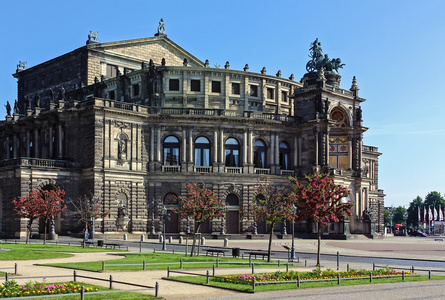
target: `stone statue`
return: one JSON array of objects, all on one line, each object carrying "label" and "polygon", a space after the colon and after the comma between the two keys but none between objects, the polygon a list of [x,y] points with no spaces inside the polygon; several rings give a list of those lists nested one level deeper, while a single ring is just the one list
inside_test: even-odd
[{"label": "stone statue", "polygon": [[325,103],[325,113],[327,114],[329,112],[330,102],[328,99],[329,98],[326,98]]},{"label": "stone statue", "polygon": [[336,71],[338,74],[338,69],[344,67],[342,66],[346,65],[341,63],[341,59],[340,58],[336,58],[331,60],[332,70]]},{"label": "stone statue", "polygon": [[126,206],[125,205],[121,205],[123,206],[118,207],[118,218],[124,218],[128,215],[128,211]]},{"label": "stone statue", "polygon": [[357,107],[357,121],[362,121],[362,110],[360,106],[358,109]]},{"label": "stone statue", "polygon": [[165,31],[164,22],[162,18],[161,18],[159,23],[157,35],[165,35]]},{"label": "stone statue", "polygon": [[317,39],[313,42],[311,44],[309,57],[312,59],[306,64],[306,70],[309,72],[314,72],[323,69],[324,71],[334,73],[332,72],[338,73],[338,69],[343,68],[344,64],[341,63],[341,59],[337,58],[330,60],[327,54],[323,54],[321,47],[321,43]]},{"label": "stone statue", "polygon": [[187,66],[188,65],[188,61],[186,57],[185,59],[184,57],[183,66]]},{"label": "stone statue", "polygon": [[90,34],[88,36],[88,41],[99,41],[98,36],[98,31],[92,32],[94,31],[90,31]]},{"label": "stone statue", "polygon": [[22,70],[26,69],[26,66],[27,62],[25,61],[21,62],[23,61],[19,61],[19,64],[17,66],[17,70]]},{"label": "stone statue", "polygon": [[124,139],[119,139],[118,144],[118,158],[121,159],[126,159],[126,140]]},{"label": "stone statue", "polygon": [[11,106],[9,102],[8,100],[5,106],[6,108],[6,112],[9,117],[11,114]]},{"label": "stone statue", "polygon": [[35,98],[35,107],[40,107],[40,98],[39,94],[36,94],[34,100]]},{"label": "stone statue", "polygon": [[20,109],[19,109],[17,100],[15,100],[14,105],[14,114],[19,114],[20,113]]},{"label": "stone statue", "polygon": [[53,101],[54,99],[54,92],[52,88],[49,89],[50,97],[50,101]]},{"label": "stone statue", "polygon": [[59,99],[63,101],[65,100],[65,90],[63,86],[60,88],[60,90]]}]

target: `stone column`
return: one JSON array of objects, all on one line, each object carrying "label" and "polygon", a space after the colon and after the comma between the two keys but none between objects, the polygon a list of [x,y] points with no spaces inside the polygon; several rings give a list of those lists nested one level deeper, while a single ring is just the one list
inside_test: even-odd
[{"label": "stone column", "polygon": [[59,123],[58,126],[58,158],[62,158],[63,154],[62,139],[63,141],[63,131],[62,124]]},{"label": "stone column", "polygon": [[156,156],[155,160],[158,162],[162,162],[161,155],[161,128],[159,127],[158,126],[156,131],[157,139],[156,152]]},{"label": "stone column", "polygon": [[247,164],[247,154],[248,150],[247,141],[247,132],[248,131],[244,130],[243,135],[243,141],[242,164],[243,166]]},{"label": "stone column", "polygon": [[49,156],[48,158],[51,159],[53,158],[54,149],[53,144],[53,127],[51,126],[49,126]]},{"label": "stone column", "polygon": [[33,144],[34,152],[34,156],[35,158],[39,158],[39,137],[38,130],[36,127],[34,130],[34,137]]},{"label": "stone column", "polygon": [[30,132],[28,129],[26,132],[26,144],[27,142],[26,149],[26,155],[29,159],[30,155],[31,157],[30,152]]},{"label": "stone column", "polygon": [[193,146],[193,129],[191,126],[189,129],[189,141],[188,145],[189,149],[189,161],[192,165],[194,163]]},{"label": "stone column", "polygon": [[10,140],[9,136],[7,137],[6,138],[6,148],[5,146],[6,150],[5,148],[6,155],[6,159],[10,159],[10,149],[11,145],[10,144]]},{"label": "stone column", "polygon": [[218,162],[218,131],[215,127],[213,133],[214,138],[213,145],[213,161],[214,167]]},{"label": "stone column", "polygon": [[185,164],[187,160],[186,156],[187,152],[187,150],[186,129],[187,128],[183,127],[182,134],[182,147],[181,164],[183,165]]},{"label": "stone column", "polygon": [[155,132],[154,127],[151,127],[150,130],[150,148],[149,157],[149,161],[152,162],[154,161],[154,150]]},{"label": "stone column", "polygon": [[273,133],[271,133],[271,142],[270,151],[271,149],[270,154],[270,165],[273,166],[275,165],[275,134]]},{"label": "stone column", "polygon": [[17,148],[18,148],[17,146],[18,142],[17,135],[18,134],[14,133],[13,138],[13,158],[17,158]]}]

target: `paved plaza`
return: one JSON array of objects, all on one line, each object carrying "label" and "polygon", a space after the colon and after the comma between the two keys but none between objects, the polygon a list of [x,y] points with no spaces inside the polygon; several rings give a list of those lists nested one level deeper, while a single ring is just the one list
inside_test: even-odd
[{"label": "paved plaza", "polygon": [[[406,259],[416,260],[416,264],[431,263],[445,261],[445,242],[442,237],[388,237],[384,239],[348,240],[344,241],[322,240],[322,254],[331,254],[334,258],[338,251],[342,259],[341,269],[345,269],[345,261],[351,257],[355,259],[354,268],[362,267],[368,269],[373,266],[368,261],[361,263],[367,257]],[[252,296],[231,291],[168,281],[161,278],[166,276],[166,271],[107,272],[102,273],[82,271],[78,271],[78,274],[107,279],[112,274],[114,280],[150,285],[154,285],[159,281],[159,295],[168,299],[253,299]],[[49,259],[26,261],[17,261],[19,272],[22,277],[34,276],[67,275],[66,280],[72,280],[73,270],[34,265],[49,263],[91,261],[116,259],[116,256],[112,256],[105,253],[78,253],[70,258]],[[228,248],[237,247],[243,250],[267,250],[268,240],[228,240]],[[297,256],[303,256],[316,253],[317,241],[306,239],[296,239],[295,243]],[[128,243],[130,252],[149,252],[161,243],[156,240],[147,240],[143,242],[143,247],[138,249],[136,241],[125,241],[121,240],[113,242]],[[273,240],[272,251],[277,254],[286,252],[283,246],[290,245],[291,239]],[[217,275],[239,273],[250,273],[251,268],[244,269],[217,269]],[[205,240],[206,247],[224,247],[224,240]],[[322,265],[326,268],[333,268],[337,265],[335,259],[326,259],[322,258]],[[286,292],[271,295],[266,293],[268,299],[286,298]],[[315,260],[309,258],[306,269],[310,270],[314,268]],[[108,286],[107,282],[100,283],[82,278],[83,282]],[[5,267],[13,266],[16,261],[1,261]],[[178,245],[176,240],[171,244],[167,244],[167,251]],[[310,298],[308,290],[299,290],[302,296]],[[128,289],[128,286],[121,286],[115,283],[113,287],[121,289]],[[15,278],[20,284],[30,280],[21,280]],[[262,293],[256,293],[255,299],[260,298]],[[268,271],[266,269],[260,269],[256,272]],[[385,285],[385,289],[389,288],[394,285]],[[316,291],[310,288],[312,294]],[[323,293],[328,292],[324,288]],[[396,299],[408,299],[400,297]],[[62,236],[60,242],[64,241]]]}]

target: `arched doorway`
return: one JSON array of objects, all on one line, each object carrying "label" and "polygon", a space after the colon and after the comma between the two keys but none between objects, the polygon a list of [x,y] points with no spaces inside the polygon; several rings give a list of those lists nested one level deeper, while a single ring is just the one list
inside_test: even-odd
[{"label": "arched doorway", "polygon": [[176,197],[176,194],[172,193],[168,193],[164,196],[164,200],[163,204],[167,210],[167,218],[165,224],[165,232],[168,233],[178,233],[179,231],[179,216],[177,212],[175,212],[178,208],[178,201]]},{"label": "arched doorway", "polygon": [[234,194],[228,194],[226,200],[226,207],[227,211],[226,216],[226,233],[229,234],[238,234],[240,231],[239,227],[240,219],[240,213],[239,211],[240,205],[238,196]]},{"label": "arched doorway", "polygon": [[[258,234],[264,234],[268,233],[267,226],[267,224],[265,220],[254,220],[256,221],[257,231]],[[256,206],[261,205],[260,200],[265,200],[265,199],[264,195],[260,194],[259,194],[255,196]]]}]

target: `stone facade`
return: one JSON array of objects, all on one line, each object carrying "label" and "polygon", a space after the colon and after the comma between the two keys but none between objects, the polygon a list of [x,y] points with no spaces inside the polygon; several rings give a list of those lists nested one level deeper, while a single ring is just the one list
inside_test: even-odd
[{"label": "stone facade", "polygon": [[[315,171],[331,172],[337,182],[351,189],[350,201],[355,203],[353,214],[344,224],[331,224],[323,230],[327,234],[371,234],[371,224],[376,224],[376,232],[383,233],[383,191],[378,189],[378,148],[362,145],[363,134],[367,129],[362,124],[360,104],[366,100],[359,97],[355,78],[349,90],[339,88],[340,76],[306,73],[300,82],[281,77],[281,71],[274,75],[250,72],[247,64],[244,70],[231,70],[228,61],[223,68],[211,68],[161,34],[151,38],[108,43],[88,41],[86,46],[31,68],[17,71],[14,75],[18,80],[18,110],[0,123],[0,187],[2,220],[0,230],[4,236],[24,236],[25,221],[11,215],[10,201],[16,197],[26,196],[33,190],[56,184],[66,190],[66,197],[73,199],[90,194],[100,199],[104,210],[111,212],[108,216],[96,222],[95,231],[106,234],[126,233],[143,234],[157,234],[162,230],[160,216],[164,205],[171,213],[166,232],[175,235],[187,233],[192,226],[173,212],[177,206],[172,197],[186,194],[185,185],[190,182],[203,182],[228,204],[228,210],[224,225],[226,234],[237,236],[251,235],[255,230],[262,235],[268,230],[264,224],[255,224],[249,210],[260,177],[268,176],[278,185],[286,185],[289,174],[300,177]],[[56,220],[56,232],[61,233],[78,232],[77,222],[65,214]],[[223,220],[217,219],[201,226],[204,234],[220,234]],[[297,224],[298,232],[309,233],[313,230],[309,220]],[[42,224],[34,224],[34,232],[43,232]]]}]

